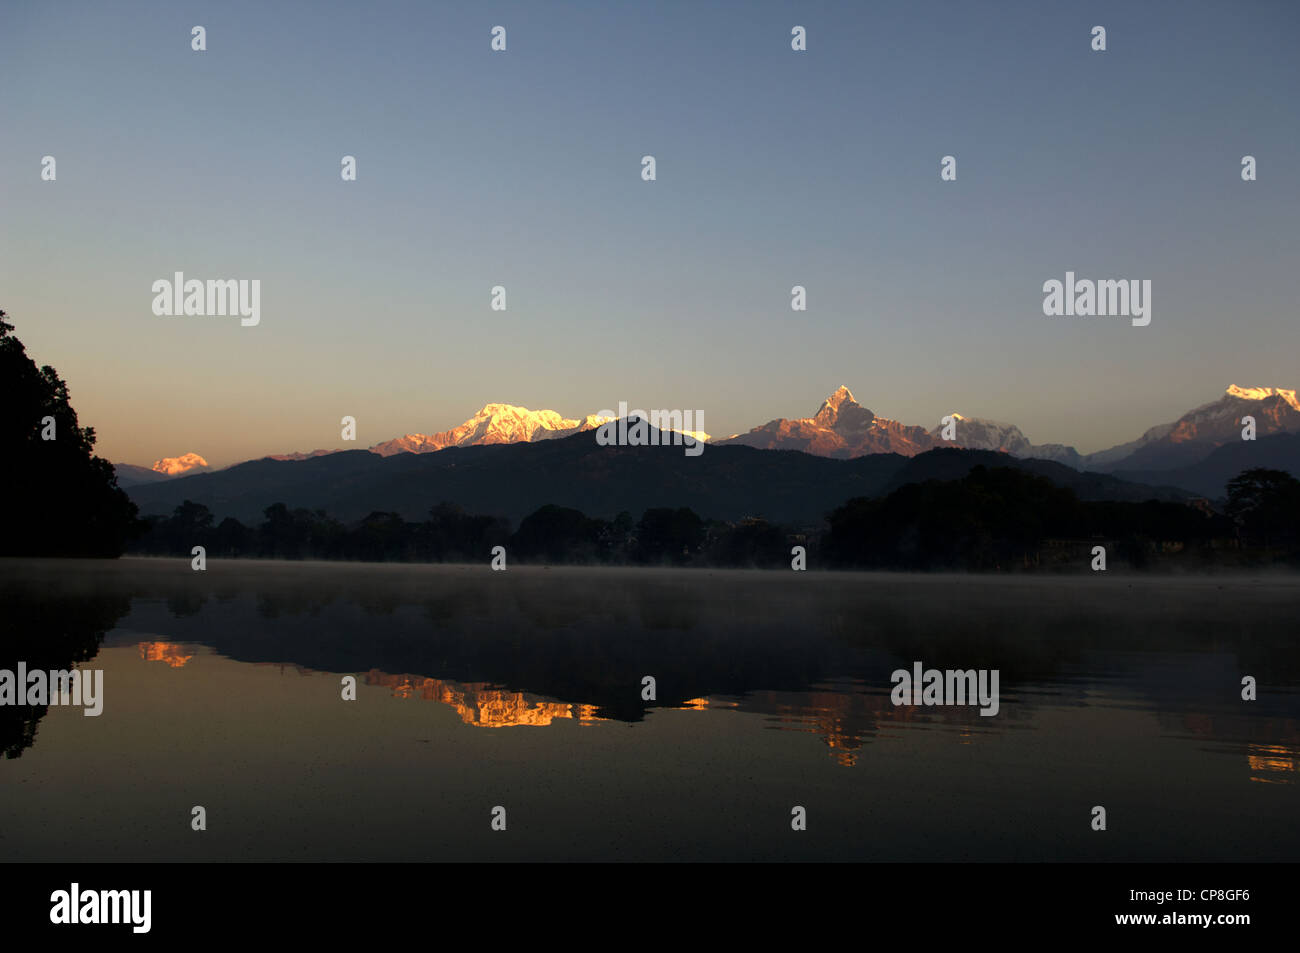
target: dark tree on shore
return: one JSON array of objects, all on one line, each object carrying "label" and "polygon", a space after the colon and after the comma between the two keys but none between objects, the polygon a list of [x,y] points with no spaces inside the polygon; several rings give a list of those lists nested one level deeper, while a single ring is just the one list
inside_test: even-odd
[{"label": "dark tree on shore", "polygon": [[1231,525],[1221,516],[1211,516],[1185,504],[1152,500],[1141,502],[1081,501],[1072,490],[1054,485],[1049,479],[1012,468],[975,466],[963,479],[906,484],[882,498],[854,498],[830,514],[825,556],[832,565],[921,570],[975,569],[991,570],[1028,566],[1040,558],[1048,540],[1072,541],[1087,550],[1095,540],[1113,540],[1126,562],[1139,567],[1166,542],[1197,549],[1213,539],[1231,535]]},{"label": "dark tree on shore", "polygon": [[601,554],[600,545],[605,526],[601,521],[590,519],[578,510],[554,505],[545,505],[525,518],[512,538],[511,543],[525,560],[543,560],[555,562],[597,562]]},{"label": "dark tree on shore", "polygon": [[49,365],[37,368],[0,310],[0,455],[5,460],[0,472],[0,555],[118,557],[138,529],[136,506],[117,485],[113,464],[93,454],[96,437],[93,428],[82,428],[71,405],[67,385]]},{"label": "dark tree on shore", "polygon": [[1242,472],[1227,484],[1228,500],[1227,511],[1248,541],[1259,541],[1266,547],[1278,544],[1294,544],[1300,537],[1300,482],[1286,472],[1264,468],[1256,468]]},{"label": "dark tree on shore", "polygon": [[692,555],[698,551],[705,537],[705,527],[702,519],[689,508],[654,508],[646,510],[636,528],[636,553],[639,561],[652,564],[668,563],[683,564],[690,561]]}]

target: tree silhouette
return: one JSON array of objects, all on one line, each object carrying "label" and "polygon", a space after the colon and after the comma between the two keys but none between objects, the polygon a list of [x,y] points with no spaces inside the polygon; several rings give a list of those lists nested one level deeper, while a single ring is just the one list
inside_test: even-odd
[{"label": "tree silhouette", "polygon": [[[118,591],[71,595],[60,587],[54,592],[16,583],[0,588],[0,603],[5,607],[0,616],[0,668],[13,672],[20,661],[25,662],[29,671],[85,669],[84,664],[96,656],[104,637],[130,610],[131,596]],[[39,722],[47,714],[48,705],[26,705],[25,686],[16,705],[0,705],[0,755],[8,759],[18,758],[34,742]]]},{"label": "tree silhouette", "polygon": [[554,562],[594,562],[598,560],[600,541],[604,525],[601,521],[590,519],[578,510],[554,505],[545,505],[525,518],[512,538],[512,545],[521,557]]},{"label": "tree silhouette", "polygon": [[93,428],[79,426],[77,416],[70,403],[67,385],[49,365],[37,367],[0,309],[0,451],[6,461],[0,476],[0,555],[117,557],[140,529],[136,506],[118,486],[112,464],[92,453],[96,440]]},{"label": "tree silhouette", "polygon": [[636,550],[640,561],[653,564],[666,563],[683,564],[690,561],[692,554],[697,552],[706,535],[703,520],[688,507],[676,508],[652,508],[645,511],[636,528]]},{"label": "tree silhouette", "polygon": [[1230,525],[1187,505],[1160,501],[1128,502],[1081,501],[1072,490],[1056,486],[1048,479],[1011,468],[976,467],[960,480],[906,484],[881,499],[854,498],[829,514],[825,553],[830,564],[874,568],[997,570],[1029,565],[1038,558],[1047,539],[1075,540],[1114,539],[1122,556],[1133,565],[1144,565],[1149,553],[1165,540],[1196,548],[1219,536],[1231,535]]},{"label": "tree silhouette", "polygon": [[1249,540],[1260,540],[1265,547],[1279,543],[1294,543],[1300,535],[1300,482],[1284,471],[1261,468],[1245,470],[1227,484],[1228,501],[1227,512],[1236,522],[1242,534]]}]

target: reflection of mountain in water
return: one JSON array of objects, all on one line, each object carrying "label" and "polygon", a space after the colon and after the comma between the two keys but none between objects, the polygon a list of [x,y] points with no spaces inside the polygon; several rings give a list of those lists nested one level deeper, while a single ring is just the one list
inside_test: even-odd
[{"label": "reflection of mountain in water", "polygon": [[[886,695],[865,692],[860,686],[848,692],[832,685],[825,690],[805,692],[756,692],[740,697],[703,697],[684,700],[681,704],[659,707],[702,712],[719,709],[767,715],[772,728],[819,735],[836,762],[848,767],[857,763],[857,752],[864,744],[893,725],[936,722],[951,726],[962,738],[989,727],[978,725],[979,715],[970,709],[894,706]],[[394,697],[440,702],[455,709],[465,724],[477,727],[549,726],[556,721],[572,721],[584,726],[608,720],[597,715],[598,705],[553,700],[483,684],[466,685],[442,679],[372,671],[365,675],[365,684],[389,688]]]},{"label": "reflection of mountain in water", "polygon": [[[1295,747],[1300,657],[1280,620],[1295,617],[1295,583],[1222,579],[1054,579],[758,572],[516,569],[494,574],[484,566],[353,566],[333,564],[209,563],[208,573],[191,573],[186,560],[125,560],[83,575],[82,594],[60,590],[64,610],[82,600],[132,599],[121,635],[109,634],[108,644],[141,644],[141,655],[179,668],[200,644],[237,661],[361,675],[391,691],[448,704],[466,724],[484,727],[642,720],[652,708],[708,710],[721,707],[763,714],[773,729],[815,733],[839,762],[850,765],[871,740],[911,726],[950,732],[957,743],[978,733],[1033,726],[1042,708],[1101,706],[1145,709],[1164,718],[1212,718],[1211,738],[1258,759],[1286,761]],[[975,708],[895,707],[889,701],[890,673],[917,660],[932,668],[999,668],[1003,705],[997,718],[981,718]],[[1244,673],[1266,674],[1270,689],[1250,704],[1239,701],[1237,684]],[[35,566],[25,573],[32,591],[66,572]],[[641,700],[641,679],[650,674],[657,680],[657,701]]]},{"label": "reflection of mountain in water", "polygon": [[480,727],[546,726],[558,719],[575,720],[582,725],[604,720],[595,715],[596,705],[549,701],[525,693],[499,689],[486,685],[463,685],[436,678],[391,674],[373,670],[365,675],[365,683],[391,689],[394,696],[403,698],[418,697],[424,700],[440,702],[455,709],[465,724]]},{"label": "reflection of mountain in water", "polygon": [[193,653],[186,654],[183,646],[174,643],[162,642],[140,642],[139,647],[140,657],[147,661],[156,661],[163,662],[173,668],[182,668],[193,657]]},{"label": "reflection of mountain in water", "polygon": [[1293,745],[1251,745],[1248,760],[1252,773],[1251,782],[1295,784],[1297,770],[1300,770],[1300,746],[1294,742],[1300,741],[1295,735],[1293,722],[1291,738]]},{"label": "reflection of mountain in water", "polygon": [[1245,757],[1250,770],[1249,781],[1253,783],[1280,784],[1295,784],[1300,780],[1300,721],[1293,717],[1226,711],[1212,714],[1187,711],[1175,714],[1159,713],[1160,726],[1169,734],[1197,741],[1211,750],[1241,754]]},{"label": "reflection of mountain in water", "polygon": [[[986,720],[972,707],[893,706],[888,695],[856,680],[811,686],[807,691],[755,691],[739,696],[695,697],[676,705],[663,704],[650,707],[702,712],[724,710],[765,715],[771,729],[818,735],[836,764],[854,767],[865,744],[903,729],[938,729],[950,732],[958,744],[968,744],[978,734],[1033,726],[1034,705],[1006,706],[996,721]],[[1174,694],[1147,676],[1138,686],[1132,672],[1150,669],[1149,656],[1133,656],[1129,674],[1108,689],[1113,705],[1152,709],[1166,733],[1219,744],[1217,749],[1245,755],[1255,783],[1293,783],[1300,763],[1300,729],[1295,718],[1270,715],[1277,705],[1268,703],[1256,713],[1219,711],[1212,715],[1195,709],[1197,676],[1188,674],[1187,661],[1195,661],[1203,676],[1205,658],[1187,655],[1166,666],[1165,682],[1181,686]],[[565,721],[585,726],[610,720],[599,715],[598,704],[565,701],[485,683],[462,683],[446,679],[373,669],[363,675],[364,684],[388,689],[394,698],[433,701],[453,708],[465,725],[485,728],[542,727]],[[193,647],[172,643],[140,642],[139,656],[180,668],[195,656]],[[1033,693],[1058,692],[1058,704],[1071,704],[1059,683],[1074,681],[1069,673],[1061,673],[1057,685],[1034,686]],[[296,663],[260,662],[251,664],[290,667],[302,675],[322,674]]]},{"label": "reflection of mountain in water", "polygon": [[[969,708],[931,708],[893,705],[887,694],[871,693],[861,684],[821,686],[821,690],[794,692],[757,691],[736,697],[724,696],[687,698],[680,704],[656,704],[651,708],[700,712],[726,710],[766,715],[772,729],[818,734],[836,762],[847,767],[857,763],[857,752],[865,743],[897,726],[944,725],[964,739],[993,726],[981,723],[976,710]],[[373,669],[363,675],[364,684],[388,689],[394,698],[432,701],[454,708],[464,725],[483,728],[542,727],[569,721],[584,726],[612,720],[598,714],[598,704],[565,701],[487,683],[463,683],[447,679]],[[140,642],[139,655],[146,660],[165,662],[174,668],[182,667],[195,656],[192,648],[174,643]],[[295,663],[291,667],[300,675],[323,674]],[[1009,720],[1025,719],[1025,713],[1009,713]],[[261,662],[252,664],[286,667],[283,663]]]}]

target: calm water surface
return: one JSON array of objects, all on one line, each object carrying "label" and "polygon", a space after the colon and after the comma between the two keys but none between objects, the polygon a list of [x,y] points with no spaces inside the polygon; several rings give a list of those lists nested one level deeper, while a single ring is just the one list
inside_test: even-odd
[{"label": "calm water surface", "polygon": [[[493,860],[497,859],[1182,860],[1300,860],[1300,648],[1297,644],[1297,577],[986,577],[553,568],[214,562],[197,574],[185,559],[108,561],[0,561],[0,666],[103,669],[104,714],[87,718],[75,707],[0,709],[0,860]],[[999,669],[1001,700],[997,717],[980,717],[975,708],[893,706],[889,674],[918,660],[927,667]],[[1259,680],[1258,701],[1240,700],[1242,676]],[[341,700],[341,677],[356,675],[357,701]],[[192,806],[207,808],[207,831],[190,830]],[[1092,806],[1107,808],[1107,831],[1090,829]],[[793,806],[807,808],[808,830],[791,831]],[[507,831],[490,830],[494,806],[507,808]],[[656,677],[658,700],[642,701],[642,677]]]}]

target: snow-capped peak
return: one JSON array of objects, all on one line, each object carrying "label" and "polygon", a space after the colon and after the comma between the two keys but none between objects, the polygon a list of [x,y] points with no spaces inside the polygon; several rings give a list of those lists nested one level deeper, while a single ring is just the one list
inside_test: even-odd
[{"label": "snow-capped peak", "polygon": [[151,469],[157,472],[172,476],[186,472],[197,467],[206,468],[208,465],[206,460],[199,455],[191,452],[177,457],[160,459],[154,462]]},{"label": "snow-capped peak", "polygon": [[1293,408],[1300,410],[1300,402],[1297,398],[1297,393],[1295,389],[1290,390],[1270,387],[1240,387],[1236,385],[1230,385],[1225,392],[1227,396],[1248,400],[1262,400],[1276,395],[1281,397]]},{"label": "snow-capped peak", "polygon": [[[552,410],[534,410],[511,404],[489,403],[462,424],[450,430],[430,435],[411,434],[371,446],[370,451],[385,456],[403,452],[426,453],[454,446],[535,442],[568,436],[596,428],[614,418],[598,415],[569,419]],[[704,432],[682,432],[706,443],[710,438]]]}]

